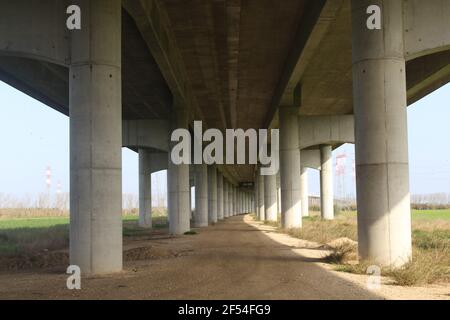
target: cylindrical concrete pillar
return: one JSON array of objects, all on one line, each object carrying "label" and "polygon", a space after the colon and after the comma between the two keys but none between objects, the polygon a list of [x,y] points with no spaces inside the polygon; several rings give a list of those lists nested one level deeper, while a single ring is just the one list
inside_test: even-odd
[{"label": "cylindrical concrete pillar", "polygon": [[204,227],[208,226],[208,170],[206,164],[200,164],[194,166],[195,170],[195,202],[194,223],[195,227]]},{"label": "cylindrical concrete pillar", "polygon": [[223,184],[224,192],[224,218],[228,218],[229,217],[228,212],[228,204],[229,206],[228,198],[229,194],[228,193],[228,182],[224,176]]},{"label": "cylindrical concrete pillar", "polygon": [[301,201],[300,162],[299,135],[298,120],[298,108],[282,106],[279,110],[280,142],[280,189],[281,193],[279,196],[281,207],[281,221],[282,227],[287,229],[292,228],[300,228],[302,224]]},{"label": "cylindrical concrete pillar", "polygon": [[223,176],[221,172],[218,172],[217,175],[217,216],[218,220],[223,220],[224,218],[224,201],[223,180]]},{"label": "cylindrical concrete pillar", "polygon": [[93,0],[89,2],[77,1],[84,15],[83,29],[71,32],[71,57],[69,94],[70,118],[70,264],[80,266],[82,274],[98,274],[122,271],[122,194],[121,171],[122,164],[121,155],[122,150],[121,41],[121,0]]},{"label": "cylindrical concrete pillar", "polygon": [[232,207],[233,203],[232,198],[233,200],[232,183],[229,183],[228,186],[229,190],[228,188],[229,195],[228,199],[229,203],[228,210],[229,210],[228,212],[228,216],[231,217],[233,216],[232,211]]},{"label": "cylindrical concrete pillar", "polygon": [[237,207],[236,198],[236,188],[234,185],[232,188],[233,194],[232,209],[233,207],[232,211],[232,215],[235,216],[236,214]]},{"label": "cylindrical concrete pillar", "polygon": [[278,220],[277,213],[277,198],[276,179],[276,175],[265,175],[264,178],[264,194],[265,216],[265,220],[268,221],[275,222]]},{"label": "cylindrical concrete pillar", "polygon": [[244,214],[248,213],[247,202],[247,194],[244,190],[243,197],[243,202],[244,210]]},{"label": "cylindrical concrete pillar", "polygon": [[138,149],[139,163],[139,226],[143,228],[152,228],[152,208],[151,185],[151,155],[150,151],[142,148]]},{"label": "cylindrical concrete pillar", "polygon": [[238,201],[239,207],[239,214],[241,214],[245,211],[244,210],[242,207],[242,190],[239,190],[239,197]]},{"label": "cylindrical concrete pillar", "polygon": [[254,209],[257,221],[258,220],[259,220],[260,213],[259,210],[258,202],[259,192],[259,181],[258,176],[256,176],[254,184]]},{"label": "cylindrical concrete pillar", "polygon": [[217,210],[217,170],[215,166],[208,166],[208,215],[209,219],[208,220],[210,224],[214,224],[217,223],[218,219]]},{"label": "cylindrical concrete pillar", "polygon": [[308,171],[306,167],[301,166],[301,173],[300,180],[301,188],[300,186],[301,194],[301,206],[302,216],[304,217],[308,217],[309,215],[309,201],[308,180]]},{"label": "cylindrical concrete pillar", "polygon": [[329,220],[334,220],[334,204],[333,181],[332,154],[332,148],[329,144],[320,146],[321,162],[320,180],[321,202],[321,215],[322,219]]},{"label": "cylindrical concrete pillar", "polygon": [[[403,1],[391,0],[352,0],[353,46],[353,81],[355,125],[357,189],[359,253],[361,257],[381,265],[400,266],[409,261],[411,257],[411,223],[409,181],[407,123],[406,73],[404,49]],[[367,15],[366,10],[369,5],[378,5],[381,9],[382,30],[369,30],[366,26]]]},{"label": "cylindrical concrete pillar", "polygon": [[261,221],[265,221],[265,201],[264,187],[265,183],[264,182],[264,177],[266,176],[261,175],[261,171],[262,170],[258,169],[257,177],[258,181],[258,194],[259,192],[258,198],[258,202],[259,220]]},{"label": "cylindrical concrete pillar", "polygon": [[[168,202],[169,228],[170,235],[180,235],[190,231],[191,205],[190,198],[191,194],[190,179],[190,172],[188,164],[183,164],[177,165],[172,162],[170,152],[168,159],[167,184]],[[180,128],[187,128],[188,124],[184,108],[175,100],[172,114],[171,125],[173,130]],[[170,145],[171,149],[177,144],[171,141]]]}]

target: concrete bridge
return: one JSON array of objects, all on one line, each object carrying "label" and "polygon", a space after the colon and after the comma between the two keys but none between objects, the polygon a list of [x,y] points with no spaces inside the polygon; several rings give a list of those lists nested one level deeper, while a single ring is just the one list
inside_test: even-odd
[{"label": "concrete bridge", "polygon": [[[0,0],[0,79],[70,117],[70,193],[71,197],[70,260],[86,274],[117,272],[122,269],[121,193],[121,147],[129,147],[139,153],[140,225],[151,228],[151,172],[168,169],[168,205],[171,234],[183,234],[194,226],[205,226],[234,215],[256,212],[259,219],[276,220],[277,177],[260,175],[261,165],[175,165],[170,159],[172,129],[192,129],[193,121],[200,120],[206,128],[280,129],[280,157],[281,221],[284,228],[301,228],[302,215],[307,215],[306,167],[321,169],[322,218],[333,219],[332,150],[344,143],[356,143],[359,253],[361,257],[385,265],[400,266],[411,258],[411,232],[406,107],[450,81],[450,0],[286,0],[282,1],[264,0],[38,0]],[[81,10],[81,30],[69,30],[66,26],[68,5],[78,5]],[[367,8],[373,5],[380,7],[380,28],[368,28],[367,21],[377,15]],[[190,185],[196,185],[196,211],[191,223]]]}]

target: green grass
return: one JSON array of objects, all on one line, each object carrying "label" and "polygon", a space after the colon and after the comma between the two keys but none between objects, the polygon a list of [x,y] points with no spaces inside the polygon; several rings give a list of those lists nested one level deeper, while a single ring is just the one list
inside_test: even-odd
[{"label": "green grass", "polygon": [[413,210],[412,215],[412,219],[415,220],[450,220],[450,210],[420,210],[422,211],[417,210]]},{"label": "green grass", "polygon": [[[34,218],[26,218],[0,219],[0,257],[10,257],[22,254],[27,254],[44,250],[59,250],[68,248],[69,242],[69,217],[38,217]],[[138,216],[128,215],[123,217],[123,233],[124,237],[138,236],[147,234],[149,230],[140,228],[137,225]],[[153,217],[153,225],[155,229],[167,227],[167,218],[160,216]]]},{"label": "green grass", "polygon": [[[397,285],[408,286],[450,281],[450,210],[413,210],[412,217],[413,260],[400,269],[383,268],[382,274],[391,278]],[[310,217],[304,219],[302,229],[278,230],[289,234],[294,237],[325,244],[339,238],[345,237],[357,241],[357,231],[356,212],[342,212],[332,221],[324,221],[320,219],[320,214],[315,213]],[[342,245],[332,249],[332,251],[328,256],[324,257],[324,261],[335,265],[335,270],[359,274],[366,274],[367,267],[373,264],[367,261],[361,261],[357,265],[357,247]],[[279,224],[270,223],[272,225],[279,228]]]},{"label": "green grass", "polygon": [[[418,220],[416,221],[425,220],[430,220],[428,221],[437,220],[449,220],[450,222],[450,210],[412,210],[412,220]],[[344,211],[340,213],[339,213],[338,217],[350,218],[355,217],[357,215],[356,211]]]}]

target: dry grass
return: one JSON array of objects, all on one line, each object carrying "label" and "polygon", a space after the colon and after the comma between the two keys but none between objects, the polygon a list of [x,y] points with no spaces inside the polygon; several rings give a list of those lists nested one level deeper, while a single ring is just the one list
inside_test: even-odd
[{"label": "dry grass", "polygon": [[19,219],[26,218],[49,217],[69,217],[69,212],[65,210],[53,209],[48,209],[26,208],[21,209],[15,208],[11,209],[0,209],[0,219]]},{"label": "dry grass", "polygon": [[[438,219],[432,220],[420,218],[415,218],[413,222],[413,260],[399,269],[383,268],[382,274],[391,278],[396,285],[407,286],[430,284],[450,281],[450,215],[448,219]],[[366,274],[367,268],[375,264],[368,261],[357,261],[357,246],[347,242],[331,247],[325,245],[337,239],[346,238],[357,241],[357,229],[355,213],[343,213],[333,221],[323,221],[315,214],[310,218],[304,219],[302,229],[283,230],[279,229],[280,232],[284,232],[294,237],[322,244],[331,251],[323,260],[336,266],[334,270],[360,274]],[[279,223],[269,223],[273,226],[279,227]]]}]

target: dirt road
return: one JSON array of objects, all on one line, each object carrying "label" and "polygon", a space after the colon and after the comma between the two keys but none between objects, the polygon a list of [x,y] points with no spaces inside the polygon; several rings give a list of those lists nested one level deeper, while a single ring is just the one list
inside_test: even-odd
[{"label": "dirt road", "polygon": [[172,238],[157,232],[149,239],[140,239],[126,244],[126,248],[147,248],[160,253],[160,258],[126,263],[124,272],[118,275],[83,279],[81,291],[69,291],[66,287],[66,276],[63,270],[28,273],[0,274],[0,298],[57,299],[233,299],[382,299],[382,297],[365,289],[364,285],[345,278],[320,265],[321,250],[307,249],[314,254],[307,256],[301,253],[302,245],[300,240],[278,241],[277,237],[288,237],[284,235],[278,235],[270,229],[251,221],[250,216],[230,218],[211,227],[197,230],[199,234]]}]

